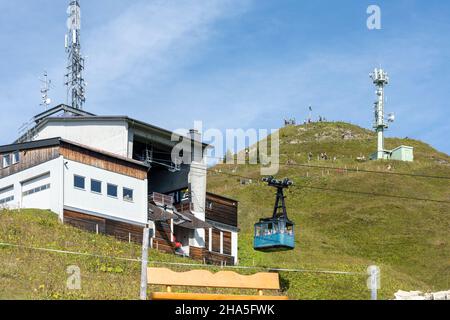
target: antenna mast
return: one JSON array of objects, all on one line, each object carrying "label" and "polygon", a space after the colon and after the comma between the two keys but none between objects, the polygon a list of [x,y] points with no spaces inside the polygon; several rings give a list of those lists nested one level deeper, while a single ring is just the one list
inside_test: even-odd
[{"label": "antenna mast", "polygon": [[49,107],[52,101],[51,100],[49,97],[49,92],[51,88],[51,80],[48,79],[48,75],[46,71],[44,73],[44,78],[39,80],[42,82],[41,93],[41,97],[42,101],[40,105],[41,107],[42,105],[46,111],[48,107]]},{"label": "antenna mast", "polygon": [[385,98],[384,91],[385,86],[389,83],[389,79],[388,75],[384,70],[380,68],[381,69],[375,69],[373,73],[370,76],[377,89],[376,93],[378,98],[374,105],[375,117],[374,128],[378,134],[378,138],[377,159],[385,159],[384,140],[384,131],[389,128],[385,120],[384,113]]},{"label": "antenna mast", "polygon": [[81,54],[80,33],[81,25],[81,12],[79,0],[72,0],[67,10],[68,17],[67,22],[68,32],[65,37],[65,46],[68,59],[67,74],[65,75],[67,90],[67,102],[69,105],[69,95],[71,99],[70,103],[72,107],[76,109],[82,109],[85,102],[85,88],[86,84],[82,74],[84,70],[84,66],[85,62],[83,57]]}]

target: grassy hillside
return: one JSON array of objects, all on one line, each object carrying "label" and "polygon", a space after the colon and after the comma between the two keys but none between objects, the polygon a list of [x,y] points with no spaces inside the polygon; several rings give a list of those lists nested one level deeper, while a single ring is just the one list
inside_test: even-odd
[{"label": "grassy hillside", "polygon": [[[105,257],[119,257],[131,259],[138,259],[141,254],[141,246],[134,244],[124,243],[110,237],[88,233],[59,223],[56,215],[50,212],[35,210],[22,210],[22,212],[12,211],[0,211],[0,243],[8,243],[21,245],[27,247],[52,249],[92,254],[99,256],[84,256],[33,250],[26,248],[0,246],[0,299],[139,299],[140,270],[140,262],[118,260]],[[66,284],[69,276],[66,272],[68,266],[76,266],[80,268],[82,290],[68,290]],[[150,261],[181,262],[186,262],[186,260],[157,252],[150,251]]]},{"label": "grassy hillside", "polygon": [[[450,177],[450,157],[421,142],[409,139],[387,139],[386,148],[393,148],[402,144],[415,147],[415,163],[407,163],[392,161],[358,163],[355,158],[363,155],[367,156],[376,149],[376,138],[373,132],[345,123],[319,123],[305,126],[283,128],[280,132],[280,163],[292,165],[281,166],[278,178],[289,177],[298,185],[287,192],[287,202],[290,218],[296,222],[297,248],[292,252],[263,254],[252,250],[252,225],[261,217],[270,216],[274,200],[274,190],[260,182],[259,166],[253,165],[238,166],[218,165],[215,169],[234,174],[254,178],[251,185],[240,185],[239,178],[211,172],[208,179],[209,190],[232,197],[240,201],[239,221],[242,231],[240,237],[240,262],[247,265],[272,266],[295,268],[364,271],[369,264],[376,264],[382,267],[382,297],[391,298],[397,289],[412,290],[450,289],[450,209],[448,203],[428,202],[308,189],[300,186],[307,186],[448,201],[450,200],[450,180],[424,178],[396,175],[384,175],[323,169],[306,168],[297,165],[306,163],[313,166],[342,167],[352,169],[385,171]],[[364,276],[328,276],[317,274],[290,274],[282,274],[289,286],[291,296],[297,298],[352,298],[359,299],[368,297]],[[325,151],[331,160],[336,157],[336,161],[317,160],[317,155]],[[308,163],[308,152],[314,153],[315,159]]]}]

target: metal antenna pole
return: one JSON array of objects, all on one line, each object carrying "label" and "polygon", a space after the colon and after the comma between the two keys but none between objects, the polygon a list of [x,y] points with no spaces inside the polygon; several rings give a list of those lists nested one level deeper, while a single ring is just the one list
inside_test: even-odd
[{"label": "metal antenna pole", "polygon": [[384,131],[389,127],[385,121],[384,112],[385,97],[384,90],[385,86],[389,83],[389,78],[387,74],[384,70],[380,68],[381,69],[375,69],[373,73],[370,76],[377,89],[376,93],[378,98],[374,105],[375,105],[375,117],[374,128],[378,135],[377,159],[385,159],[384,138]]},{"label": "metal antenna pole", "polygon": [[49,80],[47,72],[45,70],[44,75],[45,76],[41,79],[39,80],[42,82],[42,86],[40,91],[41,93],[41,97],[42,101],[40,105],[41,107],[42,105],[46,111],[48,107],[49,107],[52,101],[51,100],[49,96],[49,92],[51,88],[51,80]]}]

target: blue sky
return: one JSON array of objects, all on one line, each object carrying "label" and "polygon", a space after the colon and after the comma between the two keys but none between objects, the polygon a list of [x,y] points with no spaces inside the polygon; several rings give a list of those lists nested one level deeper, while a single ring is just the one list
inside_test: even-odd
[{"label": "blue sky", "polygon": [[[307,117],[307,107],[312,104],[316,116],[322,115],[331,120],[344,120],[370,129],[373,116],[374,89],[368,76],[373,68],[382,65],[390,74],[391,82],[387,89],[387,111],[396,112],[397,122],[389,128],[388,136],[410,137],[422,140],[445,152],[450,153],[449,91],[450,75],[450,2],[438,0],[425,1],[405,0],[374,1],[354,0],[329,1],[271,0],[191,0],[187,1],[133,0],[82,0],[82,47],[87,59],[86,77],[88,84],[86,110],[104,115],[127,115],[170,129],[193,127],[194,120],[203,120],[205,128],[280,128],[284,118],[293,117],[300,121]],[[40,110],[39,78],[46,69],[53,82],[52,98],[55,104],[66,102],[63,80],[65,64],[64,40],[67,0],[0,0],[0,109],[1,129],[0,144],[11,143],[18,134],[18,128]],[[382,12],[382,30],[368,30],[366,9],[371,4],[379,5]]]}]

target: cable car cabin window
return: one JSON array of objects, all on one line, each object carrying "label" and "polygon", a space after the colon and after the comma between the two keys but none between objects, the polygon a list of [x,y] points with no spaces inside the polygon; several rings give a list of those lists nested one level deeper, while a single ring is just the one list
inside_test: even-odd
[{"label": "cable car cabin window", "polygon": [[256,237],[260,237],[262,233],[261,234],[262,230],[261,226],[258,226],[258,224],[255,228],[255,235]]},{"label": "cable car cabin window", "polygon": [[272,222],[260,222],[255,225],[255,229],[254,246],[255,250],[270,252],[272,251],[289,250],[293,249],[295,245],[295,239],[293,231],[293,224],[289,222],[282,220],[275,220]]}]

